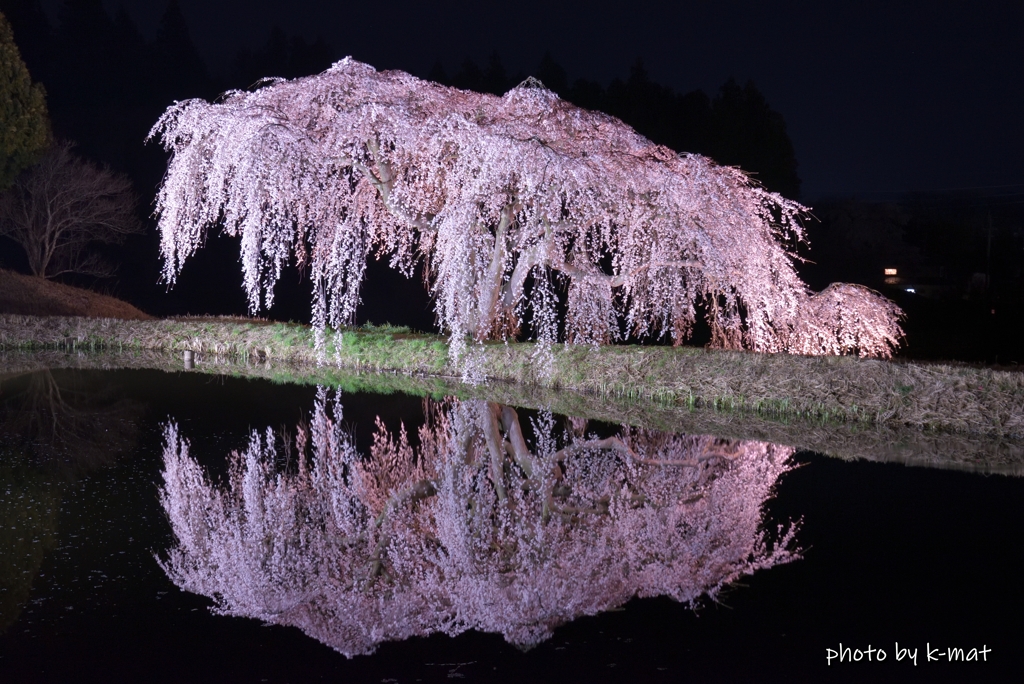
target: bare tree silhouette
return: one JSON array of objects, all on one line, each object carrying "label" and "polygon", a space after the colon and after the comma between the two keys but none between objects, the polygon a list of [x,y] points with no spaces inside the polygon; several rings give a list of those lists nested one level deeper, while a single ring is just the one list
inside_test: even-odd
[{"label": "bare tree silhouette", "polygon": [[119,243],[130,234],[140,233],[143,228],[134,213],[135,201],[129,180],[77,157],[70,142],[56,142],[39,162],[20,176],[9,191],[0,196],[0,235],[10,238],[24,249],[33,275],[50,278],[69,273],[107,277],[113,274],[114,265],[105,262],[94,249],[99,245]]}]

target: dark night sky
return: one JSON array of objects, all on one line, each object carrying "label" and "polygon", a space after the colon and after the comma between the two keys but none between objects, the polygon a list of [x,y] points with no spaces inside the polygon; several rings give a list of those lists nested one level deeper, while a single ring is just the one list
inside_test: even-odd
[{"label": "dark night sky", "polygon": [[[467,56],[482,64],[497,49],[509,73],[532,72],[547,49],[573,80],[579,76],[607,84],[614,76],[625,77],[638,56],[653,79],[682,92],[700,88],[712,95],[730,75],[741,82],[752,78],[773,108],[783,114],[796,149],[805,202],[832,195],[883,196],[902,191],[1019,184],[1024,193],[1024,2],[759,2],[719,0],[712,2],[560,2],[527,0],[511,3],[446,0],[427,2],[329,2],[313,0],[179,0],[194,39],[213,72],[226,73],[238,48],[262,46],[274,25],[312,40],[322,35],[340,55],[350,54],[379,68],[400,68],[424,77],[438,58],[452,74]],[[108,0],[108,11],[123,3],[146,36],[152,36],[166,3],[152,0]],[[62,0],[46,0],[54,19]]]}]

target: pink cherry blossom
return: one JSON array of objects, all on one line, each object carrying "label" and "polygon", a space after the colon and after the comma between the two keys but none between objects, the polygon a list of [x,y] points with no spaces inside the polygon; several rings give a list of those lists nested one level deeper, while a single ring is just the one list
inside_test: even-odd
[{"label": "pink cherry blossom", "polygon": [[[348,656],[372,652],[380,642],[439,632],[454,635],[470,629],[499,633],[512,643],[527,647],[550,637],[554,628],[577,617],[616,608],[633,597],[664,596],[695,605],[746,574],[794,559],[793,528],[770,533],[763,526],[762,507],[794,450],[774,445],[624,428],[613,438],[588,435],[579,420],[569,432],[544,413],[526,429],[514,408],[481,401],[432,403],[416,449],[411,448],[404,428],[393,436],[380,423],[369,455],[358,454],[322,392],[309,427],[300,426],[293,444],[272,432],[253,434],[246,451],[232,453],[228,483],[218,487],[204,474],[172,422],[165,429],[163,504],[177,541],[161,565],[178,587],[214,598],[216,612],[294,626]],[[283,472],[279,466],[281,449],[299,464]]]},{"label": "pink cherry blossom", "polygon": [[[507,338],[529,317],[539,342],[607,343],[624,333],[668,335],[678,344],[687,339],[702,308],[713,331],[713,346],[771,352],[889,356],[901,337],[900,310],[878,294],[859,286],[837,286],[813,296],[793,269],[794,247],[804,239],[801,221],[808,208],[762,188],[741,170],[651,143],[616,118],[572,106],[531,78],[500,97],[440,86],[398,71],[380,72],[348,57],[317,76],[269,82],[254,92],[230,91],[214,104],[199,100],[180,101],[168,108],[151,131],[172,154],[156,201],[165,278],[170,285],[214,225],[240,238],[244,283],[252,311],[273,302],[273,286],[290,258],[314,277],[313,319],[318,330],[353,320],[368,255],[381,254],[408,276],[423,262],[440,326],[450,335],[453,356],[461,357],[468,340]],[[567,291],[567,316],[558,321],[556,290]]]}]

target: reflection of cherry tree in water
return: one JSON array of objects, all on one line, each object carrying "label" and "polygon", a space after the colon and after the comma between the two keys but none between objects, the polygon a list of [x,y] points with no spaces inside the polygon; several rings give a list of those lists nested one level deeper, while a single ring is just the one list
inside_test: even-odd
[{"label": "reflection of cherry tree in water", "polygon": [[[357,454],[351,437],[339,428],[340,408],[321,392],[310,428],[300,427],[296,436],[297,464],[280,472],[280,442],[273,433],[253,434],[247,451],[232,454],[228,488],[215,488],[203,474],[173,424],[166,428],[164,487],[160,496],[178,540],[162,566],[179,587],[215,598],[218,612],[295,626],[348,656],[371,652],[379,642],[439,631],[452,635],[471,629],[498,632],[511,642],[526,647],[547,639],[558,624],[618,607],[634,596],[666,596],[695,605],[703,594],[714,599],[722,587],[744,575],[791,559],[792,529],[771,545],[761,526],[761,508],[793,450],[761,442],[739,442],[630,429],[606,439],[586,434],[580,420],[559,441],[553,417],[543,414],[529,425],[530,442],[514,409],[480,401],[434,404],[414,450],[403,428],[396,437],[379,425],[368,459]],[[312,460],[306,458],[306,441],[312,441]],[[290,439],[283,457],[292,459]]]}]

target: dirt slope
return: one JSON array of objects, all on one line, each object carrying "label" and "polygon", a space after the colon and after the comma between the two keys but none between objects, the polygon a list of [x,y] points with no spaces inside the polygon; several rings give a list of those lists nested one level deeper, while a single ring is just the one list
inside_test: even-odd
[{"label": "dirt slope", "polygon": [[149,320],[153,318],[130,304],[113,297],[31,276],[22,275],[11,271],[0,269],[0,313],[43,316],[77,316],[134,320]]}]

